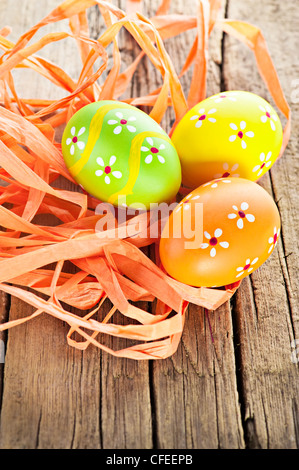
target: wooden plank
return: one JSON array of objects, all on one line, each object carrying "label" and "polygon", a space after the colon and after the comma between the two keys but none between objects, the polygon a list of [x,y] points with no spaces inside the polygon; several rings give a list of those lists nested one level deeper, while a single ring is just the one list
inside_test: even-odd
[{"label": "wooden plank", "polygon": [[[153,380],[154,402],[156,414],[156,433],[157,447],[163,448],[243,448],[244,444],[236,377],[233,330],[230,306],[228,302],[218,310],[209,314],[210,324],[202,309],[190,305],[181,343],[176,354],[170,358],[153,364]],[[209,47],[210,59],[207,82],[209,95],[219,92],[221,88],[222,46],[222,34],[216,29],[212,34]],[[178,72],[184,63],[186,48],[190,49],[193,38],[193,31],[168,43],[168,51]],[[194,14],[194,4],[178,1],[172,10],[178,13]],[[189,88],[190,74],[182,82],[186,93]],[[224,16],[226,6],[225,1],[219,16]],[[165,124],[169,127],[169,121]]]},{"label": "wooden plank", "polygon": [[[4,385],[1,415],[1,448],[77,448],[101,448],[101,432],[99,419],[100,411],[100,388],[101,384],[100,369],[101,354],[93,348],[85,352],[81,352],[68,347],[65,338],[68,328],[51,317],[45,315],[32,322],[8,331],[7,353],[5,358]],[[1,22],[13,26],[12,39],[16,39],[61,2],[57,0],[48,0],[37,6],[37,2],[23,1],[11,2],[7,1],[1,2],[0,13]],[[16,88],[22,97],[61,97],[62,93],[36,74],[23,72],[15,75]],[[74,76],[78,73],[80,62],[76,58],[76,45],[69,42],[66,48],[50,46],[41,53],[47,58],[54,57],[54,61],[62,66],[69,62],[69,73]],[[9,315],[10,320],[32,314],[33,308],[12,297]],[[35,36],[35,40],[47,32],[68,27],[64,20],[57,26],[47,26]],[[43,219],[44,224],[51,221]]]},{"label": "wooden plank", "polygon": [[[299,204],[298,183],[298,151],[296,146],[299,124],[298,117],[298,103],[292,102],[292,79],[297,79],[299,62],[295,49],[299,39],[298,28],[299,13],[294,4],[289,1],[282,3],[275,0],[238,2],[234,0],[229,0],[228,17],[248,21],[260,27],[266,39],[287,98],[293,109],[293,128],[291,140],[283,158],[260,180],[260,184],[271,194],[278,205],[282,220],[282,236],[278,248],[264,265],[248,279],[244,281],[235,298],[234,313],[239,345],[237,352],[243,422],[247,446],[251,448],[298,448],[298,425],[299,421],[298,408],[299,385],[298,364],[291,361],[292,348],[290,343],[299,336],[298,309],[299,292],[298,261],[299,252],[297,235],[299,221],[298,212],[294,208]],[[258,94],[273,102],[263,82],[257,72],[252,52],[232,38],[226,37],[224,45],[224,82],[227,89],[244,89]]]},{"label": "wooden plank", "polygon": [[[158,447],[165,448],[244,448],[243,435],[236,382],[232,323],[229,304],[221,307],[218,311],[205,316],[203,312],[194,306],[190,307],[182,340],[177,352],[173,357],[162,362],[154,362],[154,374],[153,381],[155,393],[157,420],[157,437]],[[175,433],[168,432],[171,429],[176,429]]]},{"label": "wooden plank", "polygon": [[[153,447],[152,434],[152,414],[149,369],[149,362],[118,358],[103,352],[101,362],[101,414],[102,442],[103,448],[128,449],[142,448],[147,449]],[[121,51],[122,64],[128,66],[138,54],[140,50],[134,39],[123,28],[118,36],[118,45]],[[142,80],[140,74],[136,73],[131,85],[121,98],[125,99],[139,94],[146,93],[146,88],[150,83],[148,76]],[[89,25],[95,39],[103,32],[104,24],[100,12],[96,7],[89,10]],[[103,343],[114,350],[118,350],[130,345],[127,341],[114,337],[103,338]],[[114,322],[127,325],[130,321],[120,315],[117,311],[113,318]],[[122,0],[114,2],[118,7],[124,9],[127,2]],[[145,301],[136,304],[141,308],[145,309],[149,308]],[[113,49],[109,47],[109,56],[112,64]],[[108,72],[110,68],[108,63]]]},{"label": "wooden plank", "polygon": [[[78,434],[80,443],[83,448],[90,446],[95,449],[100,447],[99,413],[100,379],[100,359],[98,351],[90,349],[85,353],[66,347],[65,340],[67,328],[58,321],[45,315],[21,327],[9,331],[5,367],[5,377],[3,399],[1,414],[1,448],[27,449],[36,448],[77,448]],[[32,308],[12,298],[10,314],[11,319],[23,317],[32,313]]]}]

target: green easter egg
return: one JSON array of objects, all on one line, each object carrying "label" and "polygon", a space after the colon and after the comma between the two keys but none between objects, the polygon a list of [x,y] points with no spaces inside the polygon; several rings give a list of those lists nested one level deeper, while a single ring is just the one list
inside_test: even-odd
[{"label": "green easter egg", "polygon": [[102,201],[117,205],[150,208],[150,204],[158,204],[162,202],[171,202],[175,197],[181,185],[181,167],[178,155],[174,146],[167,134],[152,118],[142,111],[130,105],[115,101],[100,101],[86,105],[73,115],[67,124],[62,137],[62,151],[65,162],[71,175],[87,192]]}]

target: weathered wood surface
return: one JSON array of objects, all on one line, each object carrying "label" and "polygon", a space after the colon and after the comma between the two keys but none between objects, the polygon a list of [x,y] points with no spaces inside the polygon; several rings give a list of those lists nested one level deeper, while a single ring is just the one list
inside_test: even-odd
[{"label": "weathered wood surface", "polygon": [[[299,448],[299,383],[298,362],[291,361],[291,342],[299,336],[298,310],[299,300],[298,248],[299,207],[297,146],[299,93],[298,89],[299,61],[296,47],[299,40],[299,11],[292,1],[266,0],[262,2],[229,0],[224,3],[220,14],[254,23],[262,28],[288,100],[293,110],[293,129],[291,141],[284,156],[260,182],[277,202],[282,218],[282,235],[278,248],[264,265],[244,281],[232,301],[206,317],[201,309],[190,305],[183,336],[177,351],[171,358],[161,361],[140,362],[112,357],[92,347],[83,352],[72,349],[66,343],[67,326],[45,315],[1,335],[6,347],[5,363],[0,365],[0,448],[44,448],[132,449],[141,448],[183,449],[216,448]],[[208,83],[208,95],[223,89],[243,89],[255,92],[271,100],[265,87],[256,70],[253,55],[244,45],[216,30],[211,37]],[[11,37],[15,39],[59,4],[59,0],[2,0],[0,6],[0,24],[13,26]],[[130,93],[136,95],[145,93],[159,85],[159,78],[148,61],[144,61],[135,76]],[[52,92],[51,87],[39,77],[22,75],[16,78],[19,93],[24,97],[35,95],[47,98]],[[76,77],[81,63],[71,42],[68,48],[45,48],[44,55],[63,65],[69,64],[68,71]],[[195,34],[191,31],[174,39],[166,41],[166,46],[179,72]],[[31,313],[31,308],[19,301],[1,294],[0,320],[15,319]],[[122,55],[125,62],[130,63],[137,50],[131,38],[121,33]],[[89,10],[89,21],[93,37],[98,37],[103,24],[97,9]],[[173,0],[171,10],[177,13],[193,13],[194,1]],[[155,12],[159,2],[146,0],[143,4],[143,13],[150,16]],[[168,131],[172,117],[169,112],[162,124]],[[119,348],[119,339],[107,339],[110,347]],[[183,85],[187,87],[190,73],[182,78]],[[62,29],[67,27],[67,21],[59,24]]]}]

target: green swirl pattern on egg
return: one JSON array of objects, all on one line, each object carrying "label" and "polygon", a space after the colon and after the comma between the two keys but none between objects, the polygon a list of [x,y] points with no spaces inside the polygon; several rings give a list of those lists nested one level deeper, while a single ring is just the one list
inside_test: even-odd
[{"label": "green swirl pattern on egg", "polygon": [[62,137],[62,152],[66,165],[74,179],[90,194],[102,201],[108,202],[114,205],[125,205],[138,208],[145,206],[148,210],[151,204],[165,202],[171,202],[176,195],[181,185],[181,167],[178,155],[174,146],[167,134],[152,118],[142,111],[126,103],[111,101],[100,101],[86,105],[73,115],[67,124]]}]

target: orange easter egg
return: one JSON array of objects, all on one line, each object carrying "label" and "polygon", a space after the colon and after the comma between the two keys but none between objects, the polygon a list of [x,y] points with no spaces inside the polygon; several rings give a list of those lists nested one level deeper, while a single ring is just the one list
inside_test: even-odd
[{"label": "orange easter egg", "polygon": [[179,203],[170,216],[163,230],[160,242],[160,256],[162,264],[168,274],[179,281],[192,286],[219,287],[230,284],[242,279],[261,266],[271,254],[278,240],[281,225],[278,209],[271,196],[257,183],[241,178],[221,178],[209,182],[194,190]]}]

